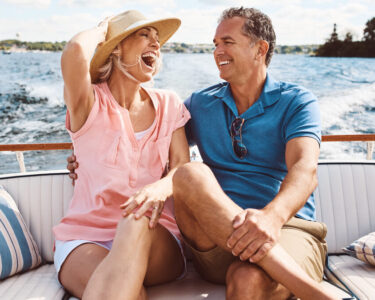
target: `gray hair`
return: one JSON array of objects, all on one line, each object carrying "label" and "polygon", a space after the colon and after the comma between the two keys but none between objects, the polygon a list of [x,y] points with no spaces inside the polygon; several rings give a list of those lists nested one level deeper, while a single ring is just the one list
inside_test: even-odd
[{"label": "gray hair", "polygon": [[224,20],[229,19],[235,17],[241,17],[245,19],[244,25],[242,29],[243,34],[250,37],[254,43],[259,40],[264,40],[269,44],[269,48],[266,57],[266,65],[268,66],[271,60],[275,46],[276,42],[276,36],[272,24],[271,19],[265,14],[258,10],[254,8],[247,8],[242,7],[238,8],[229,8],[224,11],[219,19],[219,23]]}]

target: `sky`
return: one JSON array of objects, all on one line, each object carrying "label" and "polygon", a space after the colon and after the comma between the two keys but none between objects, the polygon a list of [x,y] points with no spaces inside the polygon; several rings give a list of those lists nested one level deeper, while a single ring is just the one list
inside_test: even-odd
[{"label": "sky", "polygon": [[95,0],[0,0],[0,40],[16,38],[17,33],[21,41],[65,41],[70,39],[74,34],[83,30],[97,25],[104,17],[114,15],[130,9],[138,10],[151,19],[166,17],[179,17],[182,21],[182,25],[176,34],[171,38],[170,42],[201,43],[211,43],[216,29],[218,17],[224,9],[234,6],[254,7],[261,10],[271,18],[277,37],[277,44],[286,45],[320,44],[325,42],[333,30],[333,23],[337,24],[339,36],[343,37],[347,31],[352,33],[355,39],[360,40],[363,35],[363,30],[367,21],[375,16],[375,0],[369,0],[253,0],[249,1],[239,0],[109,0],[102,1]]}]

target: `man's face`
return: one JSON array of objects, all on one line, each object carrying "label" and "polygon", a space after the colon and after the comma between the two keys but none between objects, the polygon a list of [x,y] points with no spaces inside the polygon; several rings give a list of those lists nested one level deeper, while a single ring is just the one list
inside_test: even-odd
[{"label": "man's face", "polygon": [[214,58],[220,73],[220,77],[230,83],[239,84],[244,84],[249,80],[254,72],[254,68],[259,64],[256,60],[256,56],[258,52],[259,45],[257,43],[253,44],[250,38],[242,33],[242,28],[246,19],[239,17],[232,17],[234,18],[224,20],[219,24],[216,30],[215,36],[213,41],[215,45]]}]

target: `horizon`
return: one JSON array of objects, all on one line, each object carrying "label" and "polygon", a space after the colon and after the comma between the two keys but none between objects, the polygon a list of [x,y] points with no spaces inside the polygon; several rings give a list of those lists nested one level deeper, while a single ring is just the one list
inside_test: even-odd
[{"label": "horizon", "polygon": [[[0,40],[18,39],[27,42],[59,42],[68,41],[75,34],[85,29],[95,26],[106,16],[117,14],[126,10],[135,9],[140,11],[151,19],[166,17],[178,17],[183,21],[179,30],[168,42],[195,44],[212,44],[212,39],[217,25],[217,21],[223,10],[231,6],[248,6],[249,1],[239,0],[193,0],[188,2],[180,0],[162,0],[157,2],[150,0],[129,0],[125,6],[121,0],[110,0],[104,1],[90,0],[0,0]],[[351,32],[355,40],[361,40],[366,22],[373,17],[373,11],[368,7],[372,4],[372,0],[361,0],[357,1],[347,0],[313,0],[309,1],[297,0],[286,0],[277,2],[270,0],[252,0],[251,5],[265,13],[271,18],[277,36],[276,45],[294,46],[299,45],[319,45],[324,43],[329,37],[333,30],[333,23],[337,24],[339,37],[343,37],[347,32]]]},{"label": "horizon", "polygon": [[[0,43],[6,41],[17,41],[21,43],[52,43],[50,44],[57,43],[65,43],[69,42],[65,40],[59,41],[46,41],[40,40],[32,41],[20,40],[16,38],[12,38],[10,39],[6,39],[0,40]],[[169,44],[185,44],[190,46],[195,45],[213,46],[213,43],[194,43],[180,42],[172,41],[168,40],[162,47]],[[289,47],[298,46],[319,46],[322,44],[295,44],[289,45],[279,44],[274,45],[277,47],[282,46],[291,46]],[[325,42],[321,43],[324,44],[324,43]]]}]

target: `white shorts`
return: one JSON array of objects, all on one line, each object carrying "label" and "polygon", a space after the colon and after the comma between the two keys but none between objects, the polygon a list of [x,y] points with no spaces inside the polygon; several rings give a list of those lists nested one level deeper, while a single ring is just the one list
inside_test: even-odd
[{"label": "white shorts", "polygon": [[[61,267],[68,256],[74,249],[83,244],[87,243],[91,243],[96,244],[108,250],[111,250],[113,242],[113,240],[107,241],[98,241],[78,240],[74,240],[66,241],[56,240],[55,242],[54,263],[57,273],[59,274]],[[176,280],[184,278],[187,272],[187,264],[186,259],[181,241],[177,237],[172,234],[177,242],[181,252],[184,262],[184,269],[180,276]]]}]

